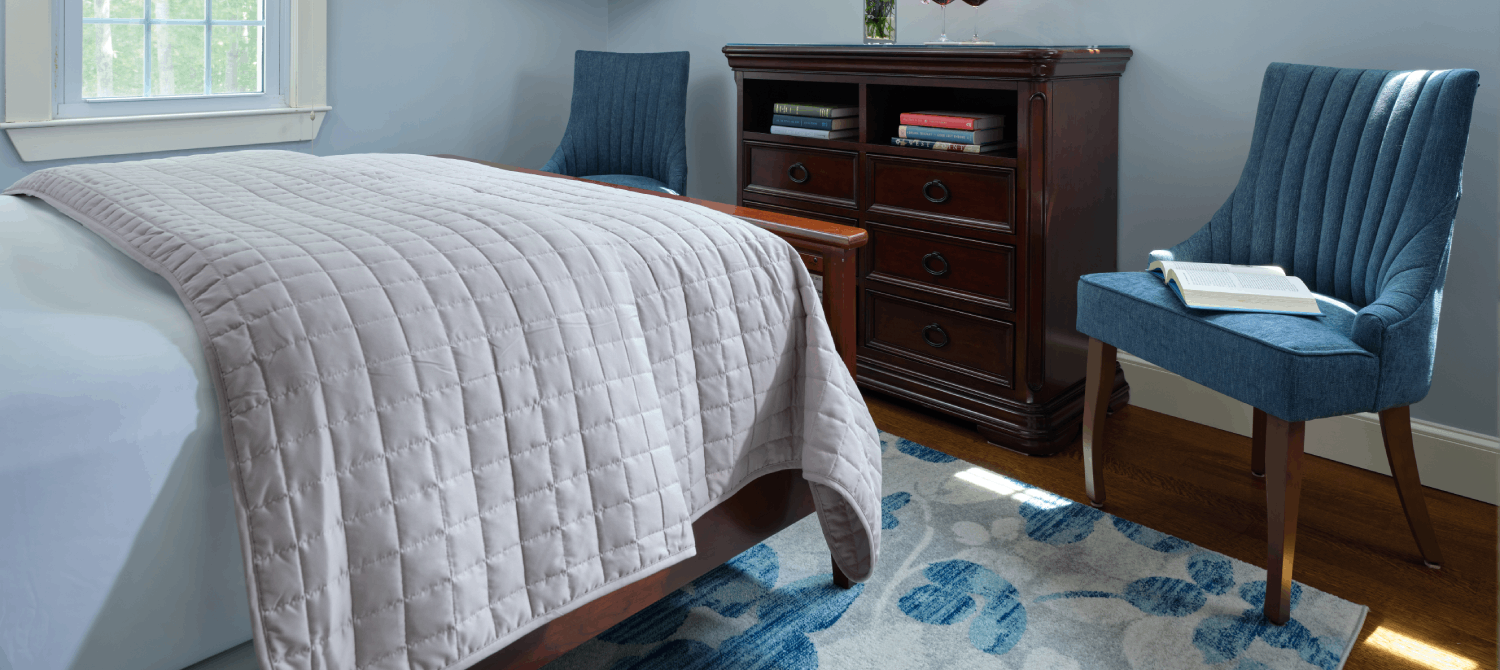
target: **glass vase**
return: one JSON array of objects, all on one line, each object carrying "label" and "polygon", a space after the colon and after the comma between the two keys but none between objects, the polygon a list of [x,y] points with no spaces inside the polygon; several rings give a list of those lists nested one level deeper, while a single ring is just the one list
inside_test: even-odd
[{"label": "glass vase", "polygon": [[864,0],[864,44],[894,44],[896,40],[896,0]]}]

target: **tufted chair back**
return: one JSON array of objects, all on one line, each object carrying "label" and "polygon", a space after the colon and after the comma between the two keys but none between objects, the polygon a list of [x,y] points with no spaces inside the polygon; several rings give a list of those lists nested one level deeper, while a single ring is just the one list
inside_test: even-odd
[{"label": "tufted chair back", "polygon": [[563,140],[543,171],[574,176],[617,174],[644,176],[660,181],[679,194],[686,194],[687,170],[685,136],[686,93],[689,69],[689,52],[625,53],[578,51],[575,56],[575,75],[570,117]]},{"label": "tufted chair back", "polygon": [[1473,70],[1393,71],[1333,68],[1273,63],[1265,73],[1249,157],[1235,191],[1204,228],[1171,250],[1154,252],[1153,258],[1206,262],[1277,265],[1300,278],[1314,291],[1343,301],[1359,311],[1351,323],[1349,337],[1382,359],[1382,404],[1403,404],[1423,397],[1429,385],[1443,285],[1461,185],[1461,170],[1479,74]]}]

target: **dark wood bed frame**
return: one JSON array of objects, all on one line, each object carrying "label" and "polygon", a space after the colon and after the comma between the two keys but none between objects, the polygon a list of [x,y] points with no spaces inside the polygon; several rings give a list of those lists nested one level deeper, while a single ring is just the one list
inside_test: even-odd
[{"label": "dark wood bed frame", "polygon": [[[694,557],[588,603],[538,628],[473,666],[477,670],[529,670],[541,667],[815,511],[809,486],[797,471],[789,470],[763,475],[706,512],[693,526],[697,552]],[[824,309],[840,355],[853,374],[855,345],[855,252],[869,240],[863,229],[766,211],[612,185],[617,188],[687,201],[739,217],[784,238],[797,250],[811,273],[823,276]],[[502,169],[566,179],[570,177],[445,154],[440,157],[474,162]],[[846,589],[852,583],[834,564],[833,581]]]}]

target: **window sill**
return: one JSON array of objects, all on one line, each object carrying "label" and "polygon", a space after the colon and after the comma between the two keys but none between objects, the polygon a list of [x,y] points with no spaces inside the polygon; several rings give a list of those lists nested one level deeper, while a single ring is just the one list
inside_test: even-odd
[{"label": "window sill", "polygon": [[22,161],[42,161],[112,155],[209,148],[311,140],[316,136],[325,115],[332,107],[325,106],[115,117],[103,117],[0,123],[0,128],[7,132]]}]

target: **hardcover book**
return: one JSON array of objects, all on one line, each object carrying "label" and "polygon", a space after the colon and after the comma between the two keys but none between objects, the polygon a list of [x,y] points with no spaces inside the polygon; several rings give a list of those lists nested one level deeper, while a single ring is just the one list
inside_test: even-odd
[{"label": "hardcover book", "polygon": [[992,143],[979,145],[973,144],[934,141],[893,137],[891,141],[891,145],[954,152],[976,154],[989,153],[1016,146],[1014,141]]},{"label": "hardcover book", "polygon": [[857,128],[841,130],[821,130],[773,125],[770,129],[771,134],[834,140],[856,138],[859,132]]},{"label": "hardcover book", "polygon": [[1153,261],[1147,269],[1160,276],[1188,307],[1197,309],[1313,315],[1322,315],[1316,297],[1298,277],[1286,275],[1280,267],[1218,264],[1174,261]]},{"label": "hardcover book", "polygon": [[788,127],[795,127],[819,130],[844,130],[859,127],[859,118],[855,116],[839,118],[824,118],[779,114],[775,114],[772,121],[774,125]]},{"label": "hardcover book", "polygon": [[898,136],[902,138],[968,144],[990,144],[1000,142],[1004,131],[1000,128],[972,131],[933,127],[901,125],[898,129]]},{"label": "hardcover book", "polygon": [[809,117],[832,118],[839,118],[859,115],[859,109],[857,105],[824,104],[816,103],[782,102],[784,103],[775,103],[773,111],[776,114],[782,114]]},{"label": "hardcover book", "polygon": [[1004,127],[1005,115],[939,111],[921,111],[900,114],[901,125],[911,125],[962,130],[983,130]]}]

